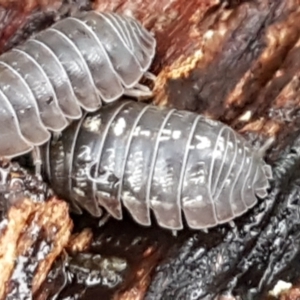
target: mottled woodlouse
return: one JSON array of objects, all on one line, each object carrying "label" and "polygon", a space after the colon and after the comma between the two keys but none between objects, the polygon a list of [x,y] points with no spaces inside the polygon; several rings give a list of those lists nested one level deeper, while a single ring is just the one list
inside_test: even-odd
[{"label": "mottled woodlouse", "polygon": [[0,128],[0,157],[11,158],[24,154],[41,145],[50,139],[50,132],[61,132],[72,120],[82,118],[82,108],[87,111],[95,111],[100,107],[102,102],[107,103],[114,101],[122,95],[141,96],[150,96],[151,92],[147,87],[138,83],[143,75],[152,75],[147,72],[155,54],[156,41],[150,32],[143,28],[141,24],[132,18],[112,13],[89,12],[81,12],[76,15],[59,21],[49,28],[35,35],[20,45],[5,53],[0,56]]},{"label": "mottled woodlouse", "polygon": [[261,198],[266,197],[272,172],[270,166],[263,161],[261,151],[255,149],[241,136],[228,126],[194,113],[167,108],[162,108],[132,101],[119,101],[108,105],[98,111],[88,114],[79,121],[71,124],[60,138],[49,142],[43,153],[45,170],[54,190],[63,198],[69,200],[74,210],[80,213],[82,208],[94,216],[101,216],[103,206],[114,218],[122,219],[122,205],[126,207],[137,223],[144,225],[151,225],[150,210],[152,210],[160,227],[176,230],[183,228],[183,214],[189,227],[196,229],[203,229],[227,222],[244,213],[257,203],[257,196]]}]

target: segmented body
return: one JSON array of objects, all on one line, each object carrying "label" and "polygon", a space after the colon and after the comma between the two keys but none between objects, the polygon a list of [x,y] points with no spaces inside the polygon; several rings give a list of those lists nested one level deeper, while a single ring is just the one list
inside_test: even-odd
[{"label": "segmented body", "polygon": [[48,177],[54,190],[65,199],[69,199],[74,209],[80,212],[82,207],[94,216],[100,216],[102,206],[115,218],[122,219],[122,205],[126,207],[137,223],[144,225],[151,225],[150,210],[152,210],[159,225],[166,228],[177,230],[183,227],[183,214],[189,227],[197,229],[203,229],[227,222],[244,213],[257,203],[257,196],[262,198],[266,197],[272,170],[263,160],[257,151],[250,146],[245,140],[229,127],[221,123],[190,112],[166,108],[161,108],[131,101],[125,101],[107,105],[97,112],[88,114],[78,122],[72,124],[59,139],[50,143],[44,153],[44,160]]},{"label": "segmented body", "polygon": [[114,101],[124,94],[130,94],[140,88],[139,81],[149,67],[154,56],[156,43],[152,35],[148,32],[134,19],[113,13],[90,12],[82,12],[75,16],[59,21],[51,27],[41,32],[29,39],[23,44],[0,56],[0,157],[12,158],[27,152],[49,140],[51,131],[60,132],[69,124],[70,120],[79,119],[82,115],[82,108],[87,111],[96,111],[101,105],[102,101],[106,103]]}]

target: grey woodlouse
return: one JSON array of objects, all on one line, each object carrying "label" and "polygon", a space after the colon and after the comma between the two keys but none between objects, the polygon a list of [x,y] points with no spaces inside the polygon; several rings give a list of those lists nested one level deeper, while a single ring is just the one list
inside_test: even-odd
[{"label": "grey woodlouse", "polygon": [[183,228],[183,214],[189,227],[196,229],[203,229],[227,222],[244,213],[258,202],[257,196],[261,198],[266,197],[272,172],[270,166],[263,161],[261,152],[251,147],[244,138],[229,127],[217,121],[213,121],[195,113],[166,108],[161,108],[132,101],[122,101],[105,106],[99,111],[88,114],[79,121],[72,124],[59,138],[48,143],[43,152],[45,172],[55,192],[60,196],[70,201],[74,210],[80,213],[83,208],[94,216],[100,216],[102,206],[116,219],[122,219],[122,205],[126,207],[136,222],[143,225],[151,225],[150,210],[152,210],[160,227],[176,230]]},{"label": "grey woodlouse", "polygon": [[102,102],[107,103],[114,101],[124,94],[134,96],[151,96],[151,92],[147,87],[138,83],[144,74],[152,75],[146,72],[150,65],[155,54],[156,41],[152,35],[137,21],[129,17],[111,13],[103,13],[90,11],[79,13],[75,16],[61,20],[49,28],[37,34],[21,45],[5,53],[0,56],[0,101],[1,105],[0,114],[0,157],[12,158],[28,152],[34,148],[43,144],[50,139],[50,132],[60,132],[68,125],[71,120],[78,119],[82,116],[82,108],[87,111],[95,111],[100,107]]}]

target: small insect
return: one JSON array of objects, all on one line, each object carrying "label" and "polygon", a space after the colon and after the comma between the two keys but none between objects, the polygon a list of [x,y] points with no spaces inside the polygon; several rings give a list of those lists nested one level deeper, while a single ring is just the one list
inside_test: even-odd
[{"label": "small insect", "polygon": [[45,172],[55,192],[64,199],[68,199],[75,211],[79,213],[84,209],[94,216],[101,216],[101,207],[106,209],[109,214],[117,219],[123,219],[122,206],[126,207],[137,223],[147,226],[151,224],[150,211],[152,211],[159,225],[172,230],[183,229],[183,215],[190,229],[205,229],[230,221],[244,213],[256,204],[259,198],[266,198],[272,173],[271,169],[262,158],[262,152],[251,147],[244,138],[227,126],[194,113],[167,108],[162,108],[132,101],[121,101],[106,106],[96,112],[86,114],[80,121],[72,123],[59,138],[48,143],[43,152]]},{"label": "small insect", "polygon": [[115,13],[104,13],[89,11],[59,21],[51,27],[35,35],[23,44],[0,56],[0,130],[0,157],[11,158],[24,154],[43,144],[49,140],[52,132],[61,132],[73,120],[81,118],[83,109],[87,111],[94,111],[100,108],[103,102],[108,103],[112,102],[124,95],[147,97],[153,95],[149,88],[140,84],[140,79],[144,76],[154,78],[147,71],[155,54],[156,40],[138,21],[126,16],[121,16]]}]

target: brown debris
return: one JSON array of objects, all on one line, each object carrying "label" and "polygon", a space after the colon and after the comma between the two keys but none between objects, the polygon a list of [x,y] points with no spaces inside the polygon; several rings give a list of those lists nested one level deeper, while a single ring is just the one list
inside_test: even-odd
[{"label": "brown debris", "polygon": [[[20,207],[14,207],[10,210],[8,214],[7,219],[2,220],[1,225],[0,250],[0,263],[1,267],[0,278],[1,285],[0,286],[0,299],[4,298],[6,291],[6,287],[4,283],[8,282],[8,281],[15,266],[15,258],[17,255],[17,247],[18,239],[23,230],[24,227],[29,216],[32,212],[33,206],[27,204],[31,203],[30,200],[25,199],[25,201],[18,206]],[[18,222],[15,221],[18,220]]]},{"label": "brown debris", "polygon": [[92,228],[93,234],[93,240],[89,248],[81,252],[69,252],[68,264],[66,268],[68,274],[68,278],[73,278],[67,284],[60,294],[61,298],[74,297],[80,297],[80,299],[92,299],[98,297],[104,299],[143,299],[151,280],[156,265],[165,254],[168,246],[174,242],[172,235],[167,231],[161,232],[155,225],[150,228],[145,228],[137,225],[133,222],[128,220],[126,214],[123,221],[111,220],[102,227],[98,228],[91,218],[86,215],[80,217],[76,216],[73,223],[80,227],[84,224],[84,226]]},{"label": "brown debris", "polygon": [[[68,205],[63,201],[53,198],[48,201],[41,203],[35,203],[29,199],[25,199],[16,205],[11,207],[6,218],[1,221],[0,254],[0,264],[1,268],[0,279],[1,284],[0,293],[0,299],[14,295],[16,300],[22,292],[18,290],[18,286],[22,284],[32,288],[32,293],[35,293],[45,279],[54,261],[64,248],[69,239],[73,225],[68,213]],[[38,248],[37,254],[35,248]]]},{"label": "brown debris", "polygon": [[62,1],[63,0],[25,0],[21,1],[17,0],[0,0],[0,6],[1,6],[6,9],[10,9],[22,11],[26,12],[30,12],[34,10],[35,9],[44,9],[52,7],[56,7],[57,8],[61,5]]},{"label": "brown debris", "polygon": [[144,296],[150,283],[152,273],[161,255],[154,247],[150,247],[146,249],[143,255],[143,258],[138,266],[135,270],[135,278],[134,282],[132,281],[131,285],[128,286],[125,291],[120,292],[115,295],[113,300],[140,300],[144,299]]},{"label": "brown debris", "polygon": [[[32,289],[33,293],[35,293],[46,277],[54,261],[61,253],[67,244],[69,240],[73,226],[73,223],[69,216],[69,208],[66,202],[58,199],[53,198],[46,202],[41,209],[41,213],[37,214],[36,225],[40,227],[43,234],[46,238],[47,244],[51,244],[51,251],[41,262],[38,267],[32,283]],[[32,222],[30,226],[34,226]]]},{"label": "brown debris", "polygon": [[92,242],[93,237],[93,233],[91,229],[90,228],[86,228],[81,231],[81,232],[73,234],[70,239],[68,244],[66,248],[67,251],[73,253],[83,252],[88,250]]}]

